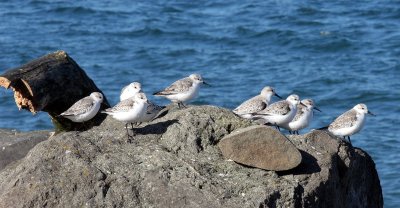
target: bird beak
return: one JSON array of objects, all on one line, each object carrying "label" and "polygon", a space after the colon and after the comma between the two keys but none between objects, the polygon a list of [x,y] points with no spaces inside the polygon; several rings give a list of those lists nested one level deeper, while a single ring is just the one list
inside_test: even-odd
[{"label": "bird beak", "polygon": [[305,107],[308,107],[306,105],[301,102],[299,103]]},{"label": "bird beak", "polygon": [[208,86],[212,86],[211,85],[207,83],[204,81],[203,80],[203,84]]},{"label": "bird beak", "polygon": [[320,112],[322,112],[320,109],[314,106],[314,109]]},{"label": "bird beak", "polygon": [[274,95],[279,98],[282,99],[284,99],[276,93]]},{"label": "bird beak", "polygon": [[367,113],[373,116],[377,116],[376,115],[369,111]]}]

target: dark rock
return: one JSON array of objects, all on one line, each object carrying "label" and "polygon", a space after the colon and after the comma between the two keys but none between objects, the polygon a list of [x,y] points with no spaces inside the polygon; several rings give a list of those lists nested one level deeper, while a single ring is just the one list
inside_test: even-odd
[{"label": "dark rock", "polygon": [[6,166],[14,161],[18,160],[24,157],[28,152],[32,148],[38,143],[43,141],[47,139],[50,135],[50,131],[45,131],[23,132],[19,132],[15,130],[5,129],[0,129],[0,172]]},{"label": "dark rock", "polygon": [[226,159],[231,159],[234,161],[248,166],[255,167],[267,170],[272,170],[279,171],[288,170],[297,167],[300,163],[302,158],[300,153],[297,149],[287,138],[274,128],[262,125],[257,125],[237,130],[223,138],[218,145]]},{"label": "dark rock", "polygon": [[226,135],[237,129],[252,125],[247,121],[239,118],[226,109],[208,106],[191,106],[181,110],[169,108],[166,115],[151,122],[142,124],[134,129],[136,135],[131,143],[127,143],[126,131],[123,124],[108,117],[101,125],[84,132],[66,132],[52,137],[36,146],[22,159],[12,166],[8,166],[0,172],[0,207],[383,207],[382,194],[374,163],[366,153],[359,149],[351,147],[320,131],[315,131],[305,135],[288,137],[301,152],[303,159],[299,166],[289,171],[276,172],[246,167],[231,161],[226,161],[216,145]]}]

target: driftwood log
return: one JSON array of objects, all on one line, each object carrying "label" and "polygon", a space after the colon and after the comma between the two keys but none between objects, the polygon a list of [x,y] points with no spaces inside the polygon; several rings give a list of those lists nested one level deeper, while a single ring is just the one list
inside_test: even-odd
[{"label": "driftwood log", "polygon": [[77,101],[93,92],[99,92],[103,94],[104,99],[101,110],[110,106],[106,98],[100,89],[95,84],[70,56],[65,51],[57,51],[31,61],[26,64],[16,68],[8,70],[0,76],[0,86],[4,87],[7,89],[11,88],[14,92],[15,102],[19,109],[24,109],[28,110],[34,114],[40,111],[48,112],[57,132],[64,129],[64,131],[90,128],[91,126],[100,124],[106,116],[98,113],[94,119],[84,123],[75,123],[59,115]]}]

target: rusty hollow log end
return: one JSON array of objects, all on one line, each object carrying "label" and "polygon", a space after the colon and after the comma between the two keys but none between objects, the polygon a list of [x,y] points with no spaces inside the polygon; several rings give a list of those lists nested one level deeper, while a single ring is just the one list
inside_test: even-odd
[{"label": "rusty hollow log end", "polygon": [[28,110],[34,114],[36,114],[41,109],[37,109],[36,105],[34,103],[32,94],[29,86],[25,81],[21,80],[18,80],[11,83],[11,87],[14,92],[14,97],[16,104],[19,109],[19,110],[24,109]]},{"label": "rusty hollow log end", "polygon": [[32,100],[33,96],[32,97],[32,92],[27,82],[23,80],[19,80],[12,82],[6,78],[4,77],[0,77],[0,86],[1,86],[7,89],[11,88],[12,89],[14,93],[14,97],[16,104],[20,111],[22,109],[26,109],[28,110],[34,114],[38,112],[39,110],[40,109],[36,109],[34,104]]},{"label": "rusty hollow log end", "polygon": [[7,89],[10,87],[11,81],[4,77],[0,77],[0,86],[1,86]]}]

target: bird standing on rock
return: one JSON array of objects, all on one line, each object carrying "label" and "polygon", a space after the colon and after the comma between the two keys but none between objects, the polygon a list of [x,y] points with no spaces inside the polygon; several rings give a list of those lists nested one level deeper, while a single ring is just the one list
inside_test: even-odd
[{"label": "bird standing on rock", "polygon": [[274,95],[282,99],[275,91],[272,87],[267,86],[262,89],[262,90],[260,94],[251,98],[244,102],[235,109],[232,111],[236,114],[243,118],[250,119],[253,117],[252,114],[260,111],[265,109],[269,104],[272,96]]},{"label": "bird standing on rock", "polygon": [[334,135],[339,137],[343,137],[343,139],[349,138],[348,139],[349,143],[351,144],[350,136],[360,131],[364,125],[366,119],[365,115],[368,114],[375,116],[374,114],[370,112],[365,104],[358,104],[355,106],[350,110],[344,113],[335,119],[328,127],[320,128],[321,129],[326,129]]},{"label": "bird standing on rock", "polygon": [[98,92],[94,92],[90,94],[90,95],[79,100],[75,103],[68,109],[62,113],[60,115],[74,122],[78,122],[78,123],[87,121],[93,118],[98,112],[103,101],[103,95]]},{"label": "bird standing on rock", "polygon": [[174,103],[177,103],[179,108],[181,108],[181,106],[185,107],[184,102],[188,101],[194,98],[198,93],[199,92],[200,84],[204,84],[208,85],[207,83],[203,81],[202,77],[198,74],[191,74],[190,76],[176,81],[168,87],[161,91],[155,93],[152,95],[165,97],[170,100]]},{"label": "bird standing on rock", "polygon": [[137,93],[135,96],[121,101],[113,107],[101,112],[112,116],[115,120],[126,122],[125,126],[127,130],[128,137],[130,137],[128,128],[127,127],[129,122],[131,124],[132,130],[133,128],[133,122],[139,122],[141,118],[145,115],[148,104],[147,96],[143,93]]},{"label": "bird standing on rock", "polygon": [[[137,123],[144,122],[148,122],[154,119],[158,114],[161,110],[165,108],[164,106],[159,106],[156,104],[148,100],[148,104],[146,112],[140,119],[141,120]],[[140,92],[142,92],[141,83],[137,82],[132,82],[132,83],[127,86],[126,86],[121,90],[120,101],[133,97],[135,97],[136,94]]]},{"label": "bird standing on rock", "polygon": [[273,103],[267,107],[263,110],[256,113],[253,113],[253,118],[255,119],[259,119],[259,118],[263,119],[266,123],[267,124],[271,124],[277,127],[279,131],[281,126],[282,127],[288,123],[295,117],[297,110],[297,106],[300,102],[299,96],[295,94],[291,94],[293,95],[288,96],[286,100],[284,100]]},{"label": "bird standing on rock", "polygon": [[286,124],[282,125],[282,127],[290,131],[288,132],[292,134],[299,134],[298,131],[307,127],[311,121],[313,117],[313,111],[314,109],[321,112],[321,110],[316,107],[312,99],[305,99],[300,102],[303,104],[298,104],[297,107],[297,111],[295,116],[292,121]]},{"label": "bird standing on rock", "polygon": [[141,92],[141,83],[137,82],[133,82],[123,88],[121,91],[120,97],[120,101],[127,99],[134,96],[138,93]]}]

